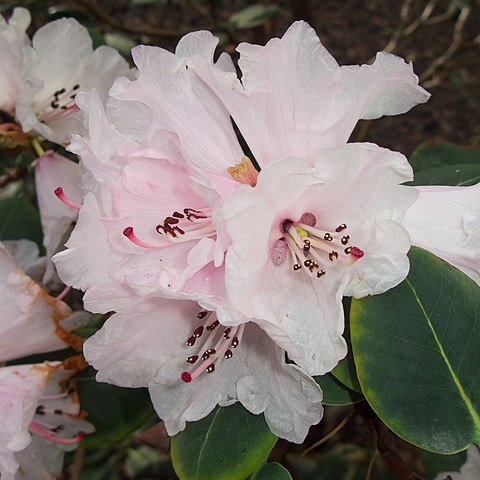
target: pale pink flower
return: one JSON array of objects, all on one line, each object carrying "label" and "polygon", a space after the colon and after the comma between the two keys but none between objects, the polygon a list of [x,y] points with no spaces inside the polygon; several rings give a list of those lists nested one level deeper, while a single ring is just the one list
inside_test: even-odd
[{"label": "pale pink flower", "polygon": [[467,187],[431,186],[415,187],[419,192],[419,198],[408,211],[402,225],[408,230],[413,245],[426,249],[459,269],[472,278],[480,286],[480,184]]},{"label": "pale pink flower", "polygon": [[201,309],[192,301],[154,299],[145,299],[134,306],[113,315],[98,333],[87,340],[84,351],[87,359],[98,371],[97,380],[104,381],[126,387],[148,387],[156,411],[164,421],[169,435],[174,435],[185,428],[186,423],[204,418],[217,405],[228,406],[238,401],[254,414],[264,413],[266,421],[274,434],[300,444],[304,439],[310,426],[319,422],[322,416],[322,394],[318,385],[295,365],[286,363],[284,351],[274,344],[262,330],[250,323],[231,328],[221,327],[214,313]]},{"label": "pale pink flower", "polygon": [[294,23],[281,38],[272,39],[264,46],[241,43],[236,50],[240,53],[239,65],[242,75],[239,80],[235,68],[214,68],[211,61],[205,61],[205,54],[199,55],[200,46],[209,45],[211,57],[218,40],[207,32],[195,32],[183,37],[176,50],[189,53],[188,66],[196,71],[221,100],[233,118],[261,168],[273,161],[290,156],[296,156],[312,164],[319,150],[341,145],[347,142],[358,120],[379,118],[384,115],[396,115],[406,112],[416,105],[427,101],[431,95],[418,85],[418,78],[413,72],[413,67],[398,56],[383,52],[378,53],[374,63],[370,65],[339,66],[337,62],[321,43],[316,33],[307,23],[300,21]]},{"label": "pale pink flower", "polygon": [[26,32],[31,20],[29,11],[23,8],[15,8],[11,17],[7,23],[4,18],[0,15],[0,55],[2,60],[2,64],[0,70],[0,109],[14,115],[17,96],[24,86],[23,71],[23,61],[25,50],[29,42]]},{"label": "pale pink flower", "polygon": [[405,212],[417,198],[417,190],[399,184],[412,179],[413,173],[405,157],[372,144],[348,144],[341,147],[323,150],[318,154],[313,167],[304,161],[291,157],[269,164],[261,171],[255,189],[241,185],[226,201],[223,210],[232,243],[227,253],[225,280],[228,297],[233,307],[259,324],[275,342],[287,350],[289,357],[312,374],[322,374],[331,370],[346,353],[346,344],[342,337],[344,325],[341,300],[344,295],[362,296],[382,293],[401,282],[408,273],[409,265],[406,254],[410,246],[408,235],[401,225]]},{"label": "pale pink flower", "polygon": [[2,243],[0,246],[0,362],[11,360],[29,355],[62,349],[68,347],[68,331],[80,326],[85,320],[85,315],[81,313],[73,313],[69,306],[63,302],[51,296],[21,269],[19,265],[31,274],[39,275],[38,262],[38,247],[32,242],[24,240],[17,242],[8,242],[8,246],[13,253],[13,256]]},{"label": "pale pink flower", "polygon": [[[46,285],[51,279],[54,273],[53,265],[50,260],[57,251],[63,238],[77,218],[80,205],[83,200],[83,193],[80,187],[80,170],[78,164],[50,150],[35,161],[35,180],[37,199],[44,236],[43,241],[46,251],[47,265],[43,281]],[[59,197],[64,199],[65,191],[68,195],[67,203],[59,201]]]},{"label": "pale pink flower", "polygon": [[65,382],[72,374],[62,368],[59,362],[47,364],[9,366],[0,368],[0,475],[3,480],[23,479],[38,480],[52,480],[61,474],[64,452],[75,448],[85,435],[93,431],[92,425],[82,419],[78,398],[74,391],[67,390]]},{"label": "pale pink flower", "polygon": [[71,133],[83,131],[82,117],[75,105],[75,97],[78,92],[96,88],[104,98],[114,80],[121,75],[131,75],[128,64],[115,49],[105,46],[93,50],[91,38],[87,30],[75,20],[63,18],[49,23],[38,30],[33,37],[31,46],[27,45],[28,39],[24,33],[30,22],[30,15],[27,10],[17,8],[8,26],[2,18],[0,25],[0,52],[2,56],[2,68],[0,72],[0,107],[15,116],[25,132],[32,132],[60,144],[68,144]]}]

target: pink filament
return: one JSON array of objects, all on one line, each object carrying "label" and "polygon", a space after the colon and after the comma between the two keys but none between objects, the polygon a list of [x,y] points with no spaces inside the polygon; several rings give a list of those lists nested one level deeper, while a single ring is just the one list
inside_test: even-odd
[{"label": "pink filament", "polygon": [[29,429],[34,432],[37,433],[43,437],[56,443],[63,444],[74,444],[79,442],[85,438],[85,433],[79,431],[76,436],[72,438],[61,438],[49,432],[35,423],[35,420],[30,424]]},{"label": "pink filament", "polygon": [[72,208],[79,210],[81,209],[81,205],[78,204],[67,197],[64,193],[62,188],[61,187],[57,187],[54,191],[55,195],[64,203]]}]

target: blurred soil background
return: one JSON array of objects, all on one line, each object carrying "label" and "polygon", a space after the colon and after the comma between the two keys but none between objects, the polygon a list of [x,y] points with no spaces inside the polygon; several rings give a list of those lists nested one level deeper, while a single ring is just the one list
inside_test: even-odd
[{"label": "blurred soil background", "polygon": [[[83,0],[27,0],[15,2],[0,0],[0,13],[8,16],[14,5],[29,7],[33,17],[31,34],[48,21],[65,16],[73,16],[89,29],[96,44],[106,43],[117,48],[128,58],[130,48],[139,43],[156,45],[173,50],[181,35],[199,29],[211,29],[220,39],[219,53],[224,50],[236,57],[235,46],[242,41],[264,44],[272,37],[281,36],[294,20],[305,19],[315,28],[322,42],[341,65],[369,63],[378,51],[390,51],[412,62],[423,87],[432,94],[431,100],[403,115],[360,122],[352,136],[352,141],[370,141],[409,155],[423,142],[440,140],[474,148],[480,146],[480,5],[473,0],[283,0],[258,2],[243,0],[107,0],[103,1]],[[433,478],[429,472],[439,471],[438,458],[428,459],[428,452],[419,453],[386,430],[382,439],[372,432],[382,431],[382,426],[375,426],[366,406],[361,403],[354,406],[356,414],[351,417],[352,407],[326,407],[326,416],[319,426],[312,428],[306,444],[298,446],[279,441],[270,460],[278,460],[290,470],[295,479],[305,480],[408,479]],[[160,425],[146,434],[140,432],[117,445],[91,450],[79,449],[70,459],[70,467],[66,467],[65,480],[175,479],[169,460],[168,441]],[[323,442],[304,458],[299,455],[319,440]],[[409,476],[410,467],[423,476]]]}]

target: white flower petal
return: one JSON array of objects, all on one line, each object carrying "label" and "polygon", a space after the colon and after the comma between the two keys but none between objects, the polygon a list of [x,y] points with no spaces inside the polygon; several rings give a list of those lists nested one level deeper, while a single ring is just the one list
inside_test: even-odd
[{"label": "white flower petal", "polygon": [[464,272],[480,285],[480,184],[468,187],[430,186],[416,187],[419,192],[419,198],[408,211],[402,224],[409,234],[413,245],[423,248],[438,256]]}]

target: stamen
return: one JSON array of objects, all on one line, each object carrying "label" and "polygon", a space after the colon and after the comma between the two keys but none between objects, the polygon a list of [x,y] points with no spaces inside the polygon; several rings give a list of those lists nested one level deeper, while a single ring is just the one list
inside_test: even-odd
[{"label": "stamen", "polygon": [[50,433],[40,426],[33,420],[29,426],[29,430],[36,433],[45,438],[59,444],[74,444],[78,443],[85,438],[86,434],[83,432],[78,432],[76,436],[72,438],[61,438],[56,436],[55,433]]},{"label": "stamen", "polygon": [[83,207],[70,199],[65,195],[63,190],[61,187],[58,187],[54,190],[54,194],[64,203],[72,208],[79,210]]},{"label": "stamen", "polygon": [[227,170],[234,179],[240,183],[250,185],[255,188],[258,176],[258,172],[249,158],[250,157],[244,156],[241,161],[233,167],[229,167]]},{"label": "stamen", "polygon": [[151,249],[152,248],[163,248],[169,246],[169,243],[154,245],[145,242],[141,240],[137,237],[136,236],[134,232],[133,227],[126,227],[123,231],[123,235],[128,238],[131,242],[138,246]]}]

